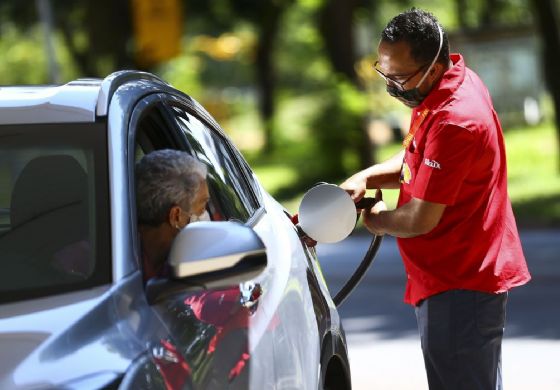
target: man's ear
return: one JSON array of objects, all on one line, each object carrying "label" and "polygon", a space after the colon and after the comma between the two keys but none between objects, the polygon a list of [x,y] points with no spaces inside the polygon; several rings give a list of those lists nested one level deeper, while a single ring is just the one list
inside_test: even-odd
[{"label": "man's ear", "polygon": [[168,221],[171,226],[175,228],[178,228],[182,226],[180,221],[181,217],[181,211],[182,211],[180,207],[176,205],[175,205],[170,208],[170,209],[168,213]]},{"label": "man's ear", "polygon": [[433,81],[443,75],[444,71],[444,66],[442,63],[438,62],[436,62],[431,69],[429,74],[429,78]]}]

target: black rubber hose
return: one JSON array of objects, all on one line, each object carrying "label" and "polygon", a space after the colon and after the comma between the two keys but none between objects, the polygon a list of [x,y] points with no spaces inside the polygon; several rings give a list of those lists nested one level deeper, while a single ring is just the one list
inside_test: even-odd
[{"label": "black rubber hose", "polygon": [[336,306],[340,306],[360,282],[376,256],[383,238],[383,236],[375,235],[372,240],[368,249],[365,255],[360,264],[351,277],[341,289],[334,297],[333,300]]}]

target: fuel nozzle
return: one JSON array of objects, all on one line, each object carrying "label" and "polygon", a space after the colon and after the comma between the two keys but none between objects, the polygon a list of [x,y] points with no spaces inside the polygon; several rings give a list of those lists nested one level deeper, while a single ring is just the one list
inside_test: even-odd
[{"label": "fuel nozzle", "polygon": [[374,198],[366,197],[365,197],[356,202],[355,205],[357,210],[368,209],[372,207],[376,204],[378,200]]}]

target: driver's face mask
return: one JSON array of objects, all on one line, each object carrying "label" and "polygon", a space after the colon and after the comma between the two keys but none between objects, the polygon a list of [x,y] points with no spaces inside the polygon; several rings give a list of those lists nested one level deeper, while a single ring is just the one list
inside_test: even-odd
[{"label": "driver's face mask", "polygon": [[443,42],[443,33],[441,28],[438,24],[438,28],[440,36],[439,48],[433,60],[421,79],[414,88],[407,90],[400,89],[396,86],[388,84],[386,88],[387,91],[391,96],[396,98],[408,107],[412,108],[416,107],[422,103],[426,96],[426,94],[422,94],[419,89],[422,84],[431,70],[433,66],[437,60],[441,51],[442,46]]},{"label": "driver's face mask", "polygon": [[194,215],[191,215],[189,223],[193,222],[202,221],[211,221],[210,216],[207,210],[204,210],[201,214],[197,215],[193,214]]}]

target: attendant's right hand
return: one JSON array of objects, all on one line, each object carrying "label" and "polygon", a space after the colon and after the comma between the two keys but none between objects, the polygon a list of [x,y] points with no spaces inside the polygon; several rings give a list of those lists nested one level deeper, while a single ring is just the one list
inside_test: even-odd
[{"label": "attendant's right hand", "polygon": [[359,173],[357,173],[346,180],[339,186],[346,191],[350,195],[352,199],[355,203],[362,199],[365,196],[367,187],[367,178],[363,176]]}]

